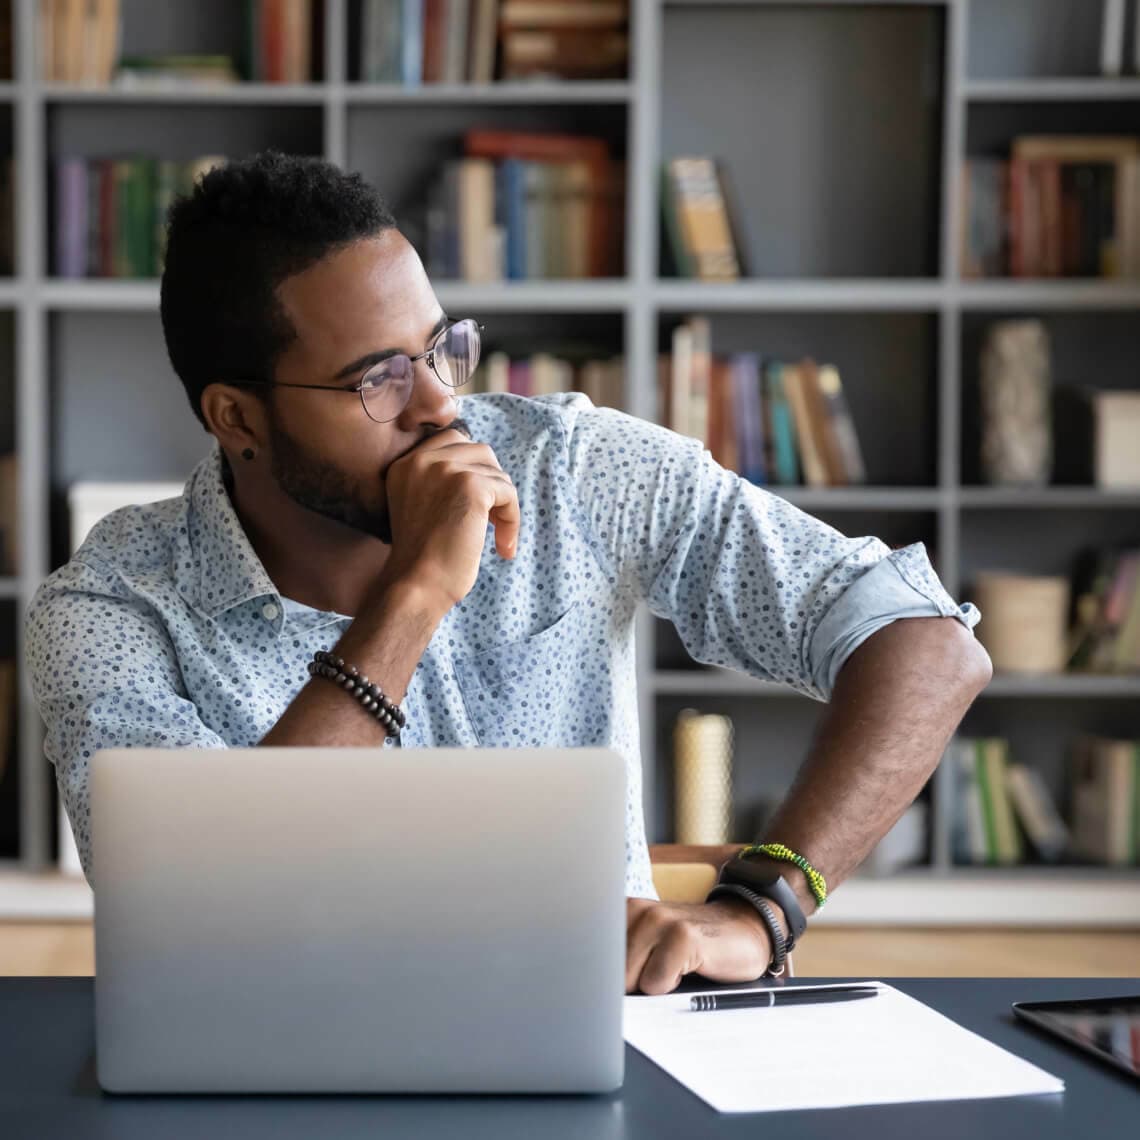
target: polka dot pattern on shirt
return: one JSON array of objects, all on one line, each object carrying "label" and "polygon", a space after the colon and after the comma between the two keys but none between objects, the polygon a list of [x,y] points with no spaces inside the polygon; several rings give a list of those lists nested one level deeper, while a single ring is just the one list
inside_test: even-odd
[{"label": "polka dot pattern on shirt", "polygon": [[[610,746],[626,764],[626,894],[655,899],[644,829],[634,621],[639,602],[672,621],[693,657],[785,683],[823,700],[837,669],[859,641],[902,613],[944,614],[973,625],[977,611],[956,605],[939,584],[920,545],[892,553],[875,538],[851,539],[718,466],[699,443],[613,409],[595,407],[581,393],[553,396],[471,395],[459,403],[475,439],[490,444],[519,492],[521,523],[517,557],[501,560],[489,526],[476,584],[439,625],[408,686],[401,747]],[[278,593],[241,527],[227,490],[223,454],[215,441],[176,499],[117,510],[96,525],[75,555],[40,584],[25,614],[26,664],[46,730],[45,748],[91,882],[88,764],[96,749],[115,747],[251,747],[268,732],[308,680],[307,664],[316,650],[332,648],[351,624],[352,616],[317,610]],[[377,746],[392,747],[377,725]]]}]

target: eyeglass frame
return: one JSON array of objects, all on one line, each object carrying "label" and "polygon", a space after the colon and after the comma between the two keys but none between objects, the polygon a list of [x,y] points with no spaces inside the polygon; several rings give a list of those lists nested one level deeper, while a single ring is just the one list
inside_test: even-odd
[{"label": "eyeglass frame", "polygon": [[[262,379],[248,378],[225,381],[235,386],[255,386],[299,388],[359,395],[362,407],[369,419],[377,423],[389,423],[397,419],[407,405],[407,401],[396,415],[385,420],[377,420],[369,414],[364,396],[364,381],[372,370],[393,359],[389,357],[368,367],[360,381],[352,387],[338,387],[334,385],[320,385],[296,383]],[[414,385],[414,364],[424,358],[437,379],[448,388],[457,389],[470,382],[470,377],[459,384],[449,384],[440,374],[435,364],[434,355],[442,338],[455,326],[469,320],[474,323],[480,338],[480,360],[482,356],[482,335],[486,327],[473,318],[460,318],[445,325],[433,339],[432,343],[425,351],[415,355],[409,355],[404,353],[394,354],[406,356],[413,368],[413,380],[408,392],[409,401]]]}]

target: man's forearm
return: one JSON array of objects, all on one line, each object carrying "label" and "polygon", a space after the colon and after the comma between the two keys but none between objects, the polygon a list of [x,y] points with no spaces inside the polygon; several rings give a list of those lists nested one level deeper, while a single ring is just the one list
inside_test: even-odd
[{"label": "man's forearm", "polygon": [[[763,842],[781,842],[806,857],[823,875],[830,894],[858,867],[916,797],[937,766],[949,740],[972,701],[987,684],[992,672],[986,651],[958,621],[948,618],[910,618],[893,622],[870,637],[847,659],[838,676],[832,698],[810,751],[783,803],[764,829]],[[818,909],[804,873],[790,863],[771,861],[792,886],[806,916]]]},{"label": "man's forearm", "polygon": [[[355,665],[396,704],[403,700],[411,677],[447,609],[438,600],[401,582],[379,593],[364,606],[332,651],[349,663]],[[343,690],[321,677],[313,677],[300,691],[276,723],[259,742],[259,746],[293,746],[304,745],[359,746],[382,744],[386,733],[375,717]]]}]

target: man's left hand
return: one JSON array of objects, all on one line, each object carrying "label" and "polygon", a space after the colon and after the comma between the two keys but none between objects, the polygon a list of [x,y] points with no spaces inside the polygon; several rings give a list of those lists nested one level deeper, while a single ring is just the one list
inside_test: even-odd
[{"label": "man's left hand", "polygon": [[773,951],[771,937],[762,918],[746,900],[726,899],[704,904],[664,903],[649,899],[627,898],[627,952],[625,993],[665,994],[674,991],[686,973],[698,972],[712,982],[749,982],[760,977],[770,965]]}]

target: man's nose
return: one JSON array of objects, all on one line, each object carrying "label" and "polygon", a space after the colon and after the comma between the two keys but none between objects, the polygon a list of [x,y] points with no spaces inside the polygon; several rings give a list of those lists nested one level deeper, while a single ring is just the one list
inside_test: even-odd
[{"label": "man's nose", "polygon": [[454,418],[456,413],[456,389],[443,383],[425,357],[415,362],[413,389],[403,415],[417,423],[428,423],[445,424]]}]

